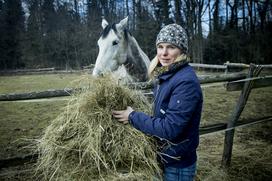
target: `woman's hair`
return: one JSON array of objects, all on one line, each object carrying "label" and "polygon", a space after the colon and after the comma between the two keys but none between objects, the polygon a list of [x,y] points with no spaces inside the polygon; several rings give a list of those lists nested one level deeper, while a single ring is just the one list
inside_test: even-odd
[{"label": "woman's hair", "polygon": [[151,61],[149,66],[148,69],[148,77],[151,79],[153,76],[153,72],[155,68],[156,68],[159,63],[159,61],[156,55]]}]

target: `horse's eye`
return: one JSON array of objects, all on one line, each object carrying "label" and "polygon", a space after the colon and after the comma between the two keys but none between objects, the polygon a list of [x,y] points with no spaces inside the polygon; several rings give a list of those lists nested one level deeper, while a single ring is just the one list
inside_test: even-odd
[{"label": "horse's eye", "polygon": [[112,44],[113,46],[118,44],[119,42],[116,40],[112,42]]}]

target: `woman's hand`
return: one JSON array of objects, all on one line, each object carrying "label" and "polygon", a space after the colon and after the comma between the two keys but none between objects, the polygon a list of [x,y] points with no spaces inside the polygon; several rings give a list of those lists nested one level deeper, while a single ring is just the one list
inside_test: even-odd
[{"label": "woman's hand", "polygon": [[117,118],[117,119],[120,123],[127,124],[129,119],[129,114],[133,111],[134,111],[129,105],[126,110],[122,110],[118,111],[115,110],[112,112],[114,117]]}]

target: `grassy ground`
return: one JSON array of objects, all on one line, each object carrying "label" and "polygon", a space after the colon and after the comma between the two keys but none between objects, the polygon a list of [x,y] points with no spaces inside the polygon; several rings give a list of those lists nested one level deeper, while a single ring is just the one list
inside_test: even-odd
[{"label": "grassy ground", "polygon": [[41,91],[49,89],[62,89],[70,85],[72,81],[78,78],[82,74],[50,74],[46,75],[28,75],[20,76],[22,75],[16,76],[1,76],[0,79],[0,94],[11,93],[21,93],[26,92]]},{"label": "grassy ground", "polygon": [[[29,152],[29,150],[24,148],[26,139],[31,139],[41,135],[43,130],[50,122],[53,119],[58,115],[66,103],[65,98],[55,98],[51,99],[44,99],[29,101],[20,101],[6,102],[4,101],[0,102],[0,125],[1,123],[0,132],[0,159],[23,155]],[[62,89],[66,87],[71,87],[74,80],[78,79],[82,75],[78,74],[50,74],[46,75],[36,75],[14,76],[0,76],[0,94],[11,93],[17,93],[37,91],[52,89]]]},{"label": "grassy ground", "polygon": [[[272,122],[247,127],[236,129],[233,151],[232,164],[230,169],[226,170],[220,167],[224,138],[224,133],[217,133],[209,135],[203,135],[200,140],[200,145],[198,151],[199,159],[197,180],[269,180],[272,178],[272,140],[271,138]],[[0,102],[0,159],[17,156],[21,156],[30,153],[30,150],[26,148],[27,144],[27,140],[35,138],[42,134],[44,129],[62,110],[66,103],[66,98],[45,99],[30,101]],[[76,79],[80,78],[80,75],[74,74],[58,75],[48,75],[6,76],[0,77],[0,94],[4,93],[37,91],[51,89],[60,89],[73,86],[72,82]],[[202,118],[201,125],[205,125],[226,122],[234,109],[239,96],[241,92],[226,92],[223,86],[220,86],[203,88],[204,100],[203,114]],[[253,89],[241,118],[257,118],[265,116],[271,116],[272,108],[272,87]],[[28,180],[32,174],[31,164],[18,167],[14,167],[0,170],[0,180]],[[29,172],[19,172],[23,169],[30,170]]]}]

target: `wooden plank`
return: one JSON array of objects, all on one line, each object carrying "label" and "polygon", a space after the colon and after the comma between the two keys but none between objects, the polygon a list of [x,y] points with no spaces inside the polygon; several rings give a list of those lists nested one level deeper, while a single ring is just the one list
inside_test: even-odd
[{"label": "wooden plank", "polygon": [[272,68],[272,64],[268,64],[264,65],[260,65],[265,69],[271,69]]},{"label": "wooden plank", "polygon": [[85,73],[90,71],[88,70],[51,70],[47,71],[45,70],[43,71],[0,71],[0,76],[9,76],[26,75],[35,75],[52,74],[80,74]]},{"label": "wooden plank", "polygon": [[75,90],[76,89],[68,88],[67,89],[59,90],[49,90],[37,92],[21,93],[2,94],[0,94],[0,101],[9,101],[22,100],[35,99],[46,98],[53,97],[70,96]]},{"label": "wooden plank", "polygon": [[229,130],[232,130],[241,127],[249,126],[255,124],[271,121],[272,121],[272,117],[270,116],[265,117],[256,119],[251,119],[241,120],[236,123],[236,126],[229,128],[227,128],[227,123],[220,123],[212,125],[208,125],[203,127],[200,127],[200,131],[199,132],[201,136],[220,132],[224,131],[225,132]]},{"label": "wooden plank", "polygon": [[225,62],[227,63],[223,64],[229,68],[249,68],[250,66],[250,65],[242,63],[237,63]]},{"label": "wooden plank", "polygon": [[201,68],[216,69],[224,69],[224,70],[228,67],[226,65],[222,65],[208,64],[193,63],[190,63],[188,64],[195,68]]},{"label": "wooden plank", "polygon": [[218,123],[218,124],[203,126],[205,127],[200,127],[199,132],[200,135],[204,135],[210,133],[216,132],[218,131],[225,130],[227,126],[227,124],[225,123]]},{"label": "wooden plank", "polygon": [[[229,68],[248,68],[251,66],[249,64],[239,63],[235,63],[227,62],[223,64]],[[271,69],[272,68],[272,64],[265,64],[261,65],[257,65],[260,66],[265,69]]]},{"label": "wooden plank", "polygon": [[246,73],[241,72],[239,73],[226,74],[214,75],[199,75],[198,78],[201,84],[209,83],[222,82],[229,81],[233,81],[242,79],[246,78]]},{"label": "wooden plank", "polygon": [[[253,83],[252,88],[258,88],[272,86],[272,76],[266,76],[264,77],[257,77],[253,79],[252,78]],[[238,81],[228,82],[226,85],[226,90],[229,91],[238,91],[242,90],[243,87],[245,83],[245,81],[240,80]]]},{"label": "wooden plank", "polygon": [[52,71],[56,69],[54,68],[40,68],[36,69],[18,69],[8,71],[10,72],[15,72],[13,73],[20,72],[35,72],[48,71]]}]

